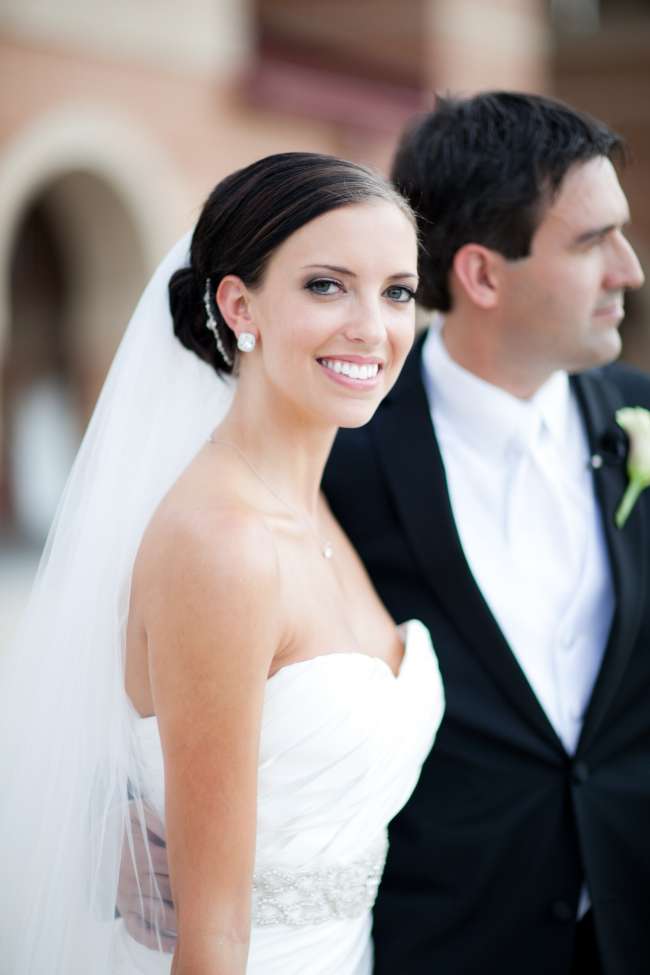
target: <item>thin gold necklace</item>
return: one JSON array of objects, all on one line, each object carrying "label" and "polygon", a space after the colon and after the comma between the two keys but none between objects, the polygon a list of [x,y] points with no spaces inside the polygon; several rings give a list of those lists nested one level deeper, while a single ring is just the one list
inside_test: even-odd
[{"label": "thin gold necklace", "polygon": [[331,541],[323,539],[314,522],[306,513],[302,512],[288,502],[274,489],[254,466],[238,445],[230,441],[215,438],[211,434],[208,441],[215,445],[222,445],[232,448],[242,459],[251,471],[266,488],[270,494],[286,508],[298,521],[303,523],[318,540],[321,553],[324,558],[330,560],[333,555],[333,547]]}]

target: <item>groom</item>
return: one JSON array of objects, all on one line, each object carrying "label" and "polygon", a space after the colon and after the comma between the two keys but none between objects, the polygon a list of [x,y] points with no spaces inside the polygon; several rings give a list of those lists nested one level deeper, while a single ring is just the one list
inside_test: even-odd
[{"label": "groom", "polygon": [[629,211],[612,163],[622,151],[621,140],[603,124],[546,98],[511,93],[488,93],[463,101],[444,99],[404,136],[392,175],[418,212],[422,242],[421,299],[443,314],[417,343],[397,385],[366,428],[340,431],[323,483],[333,509],[361,554],[381,596],[396,620],[417,616],[430,627],[446,687],[447,713],[414,795],[392,826],[388,863],[375,912],[375,975],[646,975],[650,970],[650,604],[650,491],[642,495],[622,529],[613,520],[626,486],[627,440],[614,418],[623,405],[650,406],[650,379],[616,364],[625,289],[639,287],[644,276],[624,233]]}]

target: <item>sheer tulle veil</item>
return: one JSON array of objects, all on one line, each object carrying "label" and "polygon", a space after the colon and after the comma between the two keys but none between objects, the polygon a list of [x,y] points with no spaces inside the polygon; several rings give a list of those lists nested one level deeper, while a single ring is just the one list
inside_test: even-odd
[{"label": "sheer tulle veil", "polygon": [[[161,262],[137,306],[111,368],[66,487],[42,559],[29,604],[14,644],[1,660],[0,715],[0,969],[14,975],[101,975],[110,971],[120,857],[132,849],[133,820],[142,815],[138,777],[131,737],[133,714],[123,687],[124,643],[132,565],[143,531],[157,504],[227,410],[233,387],[174,338],[168,304],[167,284],[173,271],[188,262],[189,234]],[[156,895],[143,884],[142,896]]]}]

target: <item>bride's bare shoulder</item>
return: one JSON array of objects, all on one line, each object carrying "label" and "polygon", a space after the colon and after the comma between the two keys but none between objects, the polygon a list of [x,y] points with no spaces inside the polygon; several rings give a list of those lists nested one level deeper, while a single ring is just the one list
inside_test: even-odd
[{"label": "bride's bare shoulder", "polygon": [[[220,666],[234,653],[240,663],[265,679],[278,647],[284,646],[286,622],[282,604],[280,578],[273,535],[262,514],[226,493],[203,491],[192,482],[168,493],[150,521],[137,554],[132,578],[129,620],[131,675],[129,691],[143,713],[166,714],[164,682],[171,682],[169,700],[175,700],[180,688]],[[151,689],[152,661],[157,675],[156,692]]]},{"label": "bride's bare shoulder", "polygon": [[245,580],[246,587],[261,585],[274,585],[277,574],[277,557],[273,535],[263,514],[246,505],[233,490],[216,488],[199,477],[184,476],[165,497],[152,517],[141,542],[134,567],[134,582],[143,597],[153,588],[159,592],[171,590],[177,593],[200,580],[215,588],[236,586],[238,581]]}]

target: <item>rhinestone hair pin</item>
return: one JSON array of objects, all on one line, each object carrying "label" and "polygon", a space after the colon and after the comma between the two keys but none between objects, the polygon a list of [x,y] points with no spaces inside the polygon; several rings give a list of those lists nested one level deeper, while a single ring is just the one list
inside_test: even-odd
[{"label": "rhinestone hair pin", "polygon": [[213,334],[217,348],[225,363],[231,368],[233,364],[233,357],[228,353],[226,349],[219,331],[218,323],[215,317],[212,305],[212,294],[211,279],[207,277],[204,294],[204,305],[207,317],[206,326]]}]

